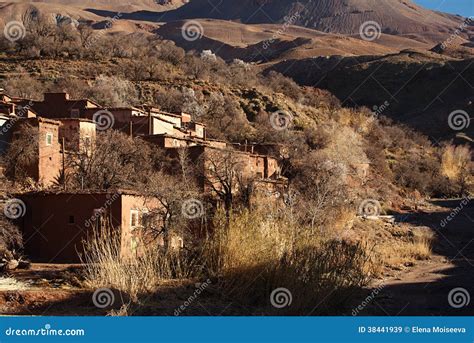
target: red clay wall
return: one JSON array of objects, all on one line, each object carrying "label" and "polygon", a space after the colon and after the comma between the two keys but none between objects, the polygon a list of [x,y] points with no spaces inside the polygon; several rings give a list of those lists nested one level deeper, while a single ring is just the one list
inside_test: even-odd
[{"label": "red clay wall", "polygon": [[[91,223],[94,219],[94,210],[104,207],[108,199],[106,194],[58,194],[54,195],[36,194],[18,196],[25,202],[27,207],[26,214],[21,220],[20,224],[23,230],[26,254],[34,261],[61,263],[80,263],[78,252],[83,251],[82,239],[86,239],[92,227]],[[115,226],[120,226],[121,211],[120,196],[108,207]]]},{"label": "red clay wall", "polygon": [[88,121],[75,119],[60,119],[61,125],[59,131],[59,141],[61,145],[64,137],[65,145],[67,150],[75,151],[79,151],[83,148],[85,143],[85,139],[88,137],[91,143],[95,140],[96,134],[96,124]]},{"label": "red clay wall", "polygon": [[[25,202],[27,207],[26,214],[20,221],[24,237],[26,254],[35,262],[68,263],[81,263],[80,255],[83,251],[83,241],[88,238],[101,218],[109,218],[115,230],[119,230],[121,237],[121,251],[122,257],[126,258],[137,252],[141,245],[140,238],[142,231],[138,228],[133,229],[131,225],[131,212],[137,210],[140,214],[154,210],[159,204],[156,199],[149,199],[138,196],[114,193],[84,194],[70,194],[35,193],[18,196]],[[132,238],[136,238],[137,244],[132,244]]]},{"label": "red clay wall", "polygon": [[[58,125],[47,122],[43,122],[39,121],[39,146],[38,177],[38,181],[45,186],[49,186],[54,184],[60,174],[62,167],[62,163],[61,146],[59,142],[59,129]],[[48,134],[52,135],[51,144],[48,146],[47,136]]]}]

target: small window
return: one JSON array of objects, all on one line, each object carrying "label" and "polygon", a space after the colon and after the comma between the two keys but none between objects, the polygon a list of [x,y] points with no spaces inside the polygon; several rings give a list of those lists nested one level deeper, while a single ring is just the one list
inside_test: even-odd
[{"label": "small window", "polygon": [[73,225],[71,224],[75,224],[75,217],[72,215],[70,215],[68,220],[68,224]]},{"label": "small window", "polygon": [[140,219],[139,212],[135,210],[132,210],[131,212],[131,216],[130,225],[132,229],[138,228],[140,225]]},{"label": "small window", "polygon": [[51,145],[52,145],[53,138],[53,134],[51,133],[47,133],[46,136],[46,145],[50,146]]},{"label": "small window", "polygon": [[80,113],[79,109],[72,109],[71,112],[71,118],[79,118]]}]

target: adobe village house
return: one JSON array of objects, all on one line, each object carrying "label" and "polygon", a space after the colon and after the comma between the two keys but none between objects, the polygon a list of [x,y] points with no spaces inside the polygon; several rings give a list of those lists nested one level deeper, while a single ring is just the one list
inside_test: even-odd
[{"label": "adobe village house", "polygon": [[[25,127],[37,128],[38,134],[30,138],[37,140],[37,157],[28,169],[28,176],[46,190],[56,184],[61,174],[66,172],[64,164],[66,154],[82,151],[84,145],[94,144],[97,131],[111,128],[133,136],[139,136],[153,145],[163,149],[171,156],[177,156],[179,149],[188,149],[191,160],[201,168],[203,176],[207,171],[208,164],[206,157],[218,154],[227,154],[230,150],[243,167],[243,174],[255,180],[260,191],[273,194],[285,188],[286,180],[281,174],[281,169],[278,161],[275,157],[255,152],[264,151],[269,147],[232,145],[226,142],[211,140],[206,137],[206,126],[200,123],[193,122],[189,114],[164,112],[148,106],[121,108],[105,108],[87,99],[72,100],[67,93],[46,93],[43,101],[16,98],[0,93],[0,131],[4,143],[0,148],[2,155],[7,151],[8,146],[25,134]],[[122,190],[115,193],[97,192],[56,192],[45,190],[17,196],[27,205],[26,215],[20,221],[25,238],[26,252],[33,260],[55,262],[80,262],[82,243],[98,220],[108,217],[115,228],[120,231],[122,256],[129,256],[139,251],[140,239],[137,235],[141,216],[157,206],[157,199],[147,199],[136,193]],[[185,244],[180,237],[171,237],[171,245],[177,248]],[[210,194],[212,189],[201,180],[199,184],[204,194]],[[105,128],[97,114],[106,115],[110,126]],[[163,238],[157,244],[164,245]]]},{"label": "adobe village house", "polygon": [[[26,204],[26,214],[20,220],[25,242],[25,248],[30,258],[36,261],[59,263],[80,263],[83,241],[89,239],[93,233],[93,230],[101,226],[101,222],[109,221],[113,228],[120,228],[121,255],[125,258],[133,254],[138,254],[142,243],[141,231],[143,214],[150,212],[159,205],[156,199],[143,197],[133,192],[120,190],[115,192],[38,192],[29,193],[18,196]],[[182,247],[182,242],[179,237],[171,237],[171,245],[175,247]],[[164,245],[163,239],[157,244]]]}]

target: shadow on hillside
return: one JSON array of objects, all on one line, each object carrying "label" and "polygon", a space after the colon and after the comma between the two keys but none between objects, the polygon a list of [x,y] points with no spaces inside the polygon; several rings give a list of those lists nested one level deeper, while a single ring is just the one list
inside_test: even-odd
[{"label": "shadow on hillside", "polygon": [[[143,21],[158,22],[166,20],[161,12],[142,11],[127,13],[105,10],[88,8],[84,10],[105,18],[105,20],[116,18],[120,19],[129,20],[136,20]],[[165,13],[167,12],[162,12]]]},{"label": "shadow on hillside", "polygon": [[[122,13],[111,11],[88,8],[86,10],[99,16],[111,18],[117,17],[122,19],[126,19],[139,21],[160,22],[179,20],[185,20],[203,18],[231,20],[237,20],[246,23],[253,23],[266,22],[270,20],[277,23],[277,19],[273,20],[270,18],[273,13],[268,12],[264,14],[259,12],[263,5],[257,2],[252,3],[248,3],[243,7],[230,1],[216,1],[203,0],[199,1],[195,0],[187,3],[178,8],[160,12],[144,10],[130,13]],[[280,13],[275,17],[279,18],[287,13]]]},{"label": "shadow on hillside", "polygon": [[0,306],[2,315],[26,316],[101,316],[106,314],[106,311],[94,307],[92,300],[92,292],[82,291],[69,291],[57,289],[44,289],[32,291],[15,291],[1,292],[0,297]]},{"label": "shadow on hillside", "polygon": [[188,9],[192,6],[190,4],[186,4],[177,9],[160,12],[156,12],[145,10],[128,13],[97,9],[90,8],[84,9],[87,11],[99,16],[106,18],[115,18],[138,21],[159,22],[164,22],[169,21],[202,18],[202,17],[219,19],[218,11],[208,10],[210,11],[201,10],[201,16],[195,11]]},{"label": "shadow on hillside", "polygon": [[[404,274],[403,280],[396,281],[382,288],[375,299],[360,315],[421,316],[439,315],[454,316],[474,315],[474,298],[468,303],[468,299],[474,295],[474,205],[471,200],[466,206],[461,204],[462,199],[457,200],[445,200],[433,201],[433,205],[442,206],[445,210],[432,213],[418,213],[403,217],[404,221],[421,226],[426,226],[434,232],[433,253],[442,257],[434,258],[435,264],[426,264],[426,266],[421,262],[415,266],[415,272]],[[466,304],[457,308],[453,307],[448,300],[451,291],[458,295],[451,297],[454,305]],[[450,221],[446,221],[449,215],[454,218]],[[465,290],[452,291],[461,288]]]},{"label": "shadow on hillside", "polygon": [[[425,54],[406,50],[398,54],[383,56],[332,57],[326,60],[325,56],[302,60],[286,60],[270,66],[264,72],[275,71],[293,79],[299,84],[328,90],[339,99],[344,107],[354,107],[365,106],[372,108],[385,103],[389,104],[381,115],[407,125],[429,137],[449,139],[454,137],[454,132],[448,127],[448,116],[455,109],[460,109],[470,113],[473,107],[466,100],[472,98],[472,85],[474,81],[472,59],[458,60],[441,63]],[[466,136],[474,137],[474,125],[465,127],[463,131]],[[469,144],[469,140],[458,138],[459,143]]]}]

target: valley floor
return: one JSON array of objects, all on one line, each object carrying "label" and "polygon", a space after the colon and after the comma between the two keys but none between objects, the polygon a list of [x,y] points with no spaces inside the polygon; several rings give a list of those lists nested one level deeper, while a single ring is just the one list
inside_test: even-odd
[{"label": "valley floor", "polygon": [[[362,296],[354,298],[353,309],[364,302],[364,306],[356,315],[404,316],[413,315],[474,315],[474,301],[464,301],[464,306],[456,308],[449,304],[449,293],[461,287],[469,297],[474,294],[474,205],[470,202],[463,206],[461,198],[456,200],[433,201],[433,208],[408,215],[403,221],[417,227],[427,227],[434,232],[433,255],[429,260],[416,262],[387,274],[385,278],[374,281],[371,288],[363,291]],[[67,265],[33,264],[30,269],[13,271],[8,277],[0,278],[0,315],[103,315],[110,314],[110,308],[104,309],[97,308],[93,303],[93,291],[85,290],[80,279],[80,265]],[[129,302],[118,293],[114,293],[115,303],[113,314],[142,315],[202,315],[206,316],[237,315],[258,315],[265,314],[264,309],[250,308],[223,296],[210,284],[198,297],[192,298],[199,286],[192,280],[167,282],[161,285],[160,289],[143,299],[139,305],[130,307],[125,311],[120,309],[122,303]],[[440,223],[450,215],[453,219],[443,228]],[[340,314],[351,315],[350,306]],[[185,310],[176,313],[179,307],[186,304]],[[451,297],[451,303],[456,301],[456,297]]]}]

